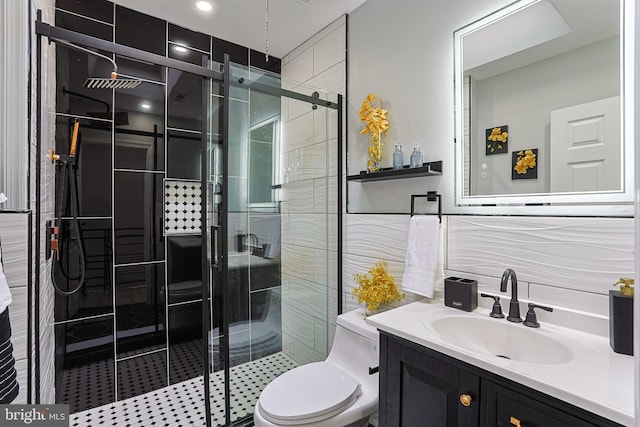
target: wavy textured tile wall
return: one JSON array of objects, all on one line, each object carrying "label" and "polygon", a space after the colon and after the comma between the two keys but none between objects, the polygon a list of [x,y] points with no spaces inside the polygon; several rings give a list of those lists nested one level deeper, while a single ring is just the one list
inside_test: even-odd
[{"label": "wavy textured tile wall", "polygon": [[[490,216],[449,216],[445,218],[446,230],[446,274],[477,279],[481,290],[497,292],[500,278],[505,268],[513,268],[518,274],[520,297],[538,302],[575,309],[603,316],[608,316],[608,292],[620,277],[633,277],[633,218],[512,217]],[[343,277],[344,309],[357,307],[349,293],[354,286],[352,274],[365,272],[379,259],[388,259],[390,273],[400,282],[404,269],[405,248],[408,230],[408,215],[383,215],[349,214],[346,218],[346,229]],[[411,302],[415,298],[406,298],[401,304]]]},{"label": "wavy textured tile wall", "polygon": [[449,244],[448,269],[471,272],[478,274],[497,277],[508,267],[516,271],[520,280],[559,288],[599,294],[606,294],[618,277],[633,276],[633,219],[620,218],[513,217],[460,217],[449,218]]}]

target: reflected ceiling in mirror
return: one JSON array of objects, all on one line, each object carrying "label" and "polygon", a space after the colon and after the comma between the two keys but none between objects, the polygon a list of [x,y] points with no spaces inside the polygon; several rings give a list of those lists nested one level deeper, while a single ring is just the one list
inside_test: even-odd
[{"label": "reflected ceiling in mirror", "polygon": [[622,68],[631,42],[623,38],[624,2],[629,0],[521,0],[455,32],[456,124],[456,197],[457,205],[506,204],[624,203],[632,201],[632,140],[625,137],[624,116],[630,113],[623,91],[625,79],[634,74]]}]

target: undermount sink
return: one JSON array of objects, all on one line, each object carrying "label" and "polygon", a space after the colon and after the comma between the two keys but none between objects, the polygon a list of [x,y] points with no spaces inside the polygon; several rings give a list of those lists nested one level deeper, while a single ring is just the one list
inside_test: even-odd
[{"label": "undermount sink", "polygon": [[537,330],[533,330],[522,325],[502,320],[472,316],[449,316],[423,322],[424,326],[431,330],[443,340],[455,346],[497,357],[522,362],[537,364],[560,364],[568,362],[572,359],[572,352],[563,344],[557,340],[542,334]]}]

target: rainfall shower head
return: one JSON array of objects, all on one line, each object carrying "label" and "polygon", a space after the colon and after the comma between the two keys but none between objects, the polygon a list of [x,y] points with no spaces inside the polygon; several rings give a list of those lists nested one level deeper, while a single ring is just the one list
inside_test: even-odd
[{"label": "rainfall shower head", "polygon": [[113,70],[109,78],[97,78],[93,77],[87,78],[84,83],[84,87],[92,89],[133,89],[143,83],[144,79],[139,79],[129,76],[118,74],[118,66],[112,58],[66,41],[51,37],[50,40],[69,47],[98,57],[109,61],[113,66]]},{"label": "rainfall shower head", "polygon": [[109,78],[87,78],[83,86],[90,89],[131,89],[135,88],[140,85],[143,81],[138,79],[130,78],[118,78],[117,72],[112,72],[111,77]]}]

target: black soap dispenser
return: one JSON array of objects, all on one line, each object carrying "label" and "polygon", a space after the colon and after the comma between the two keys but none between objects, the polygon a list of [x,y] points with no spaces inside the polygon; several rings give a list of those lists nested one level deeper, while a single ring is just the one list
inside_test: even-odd
[{"label": "black soap dispenser", "polygon": [[613,290],[609,291],[609,312],[610,334],[610,345],[614,352],[629,355],[633,355],[633,309],[634,289],[632,285],[634,284],[634,279],[626,278],[622,278],[613,286],[621,285],[619,290]]}]

